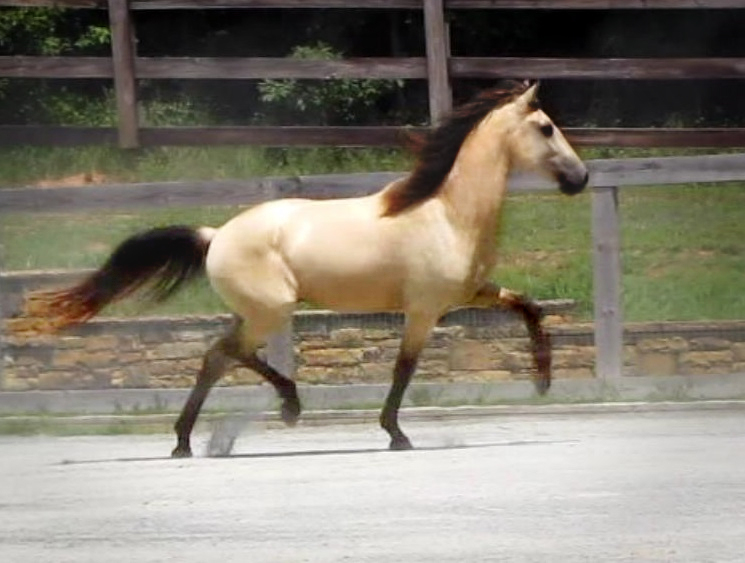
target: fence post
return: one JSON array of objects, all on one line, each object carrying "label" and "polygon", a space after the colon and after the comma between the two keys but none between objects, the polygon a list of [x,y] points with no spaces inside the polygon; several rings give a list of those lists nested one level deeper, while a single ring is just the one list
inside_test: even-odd
[{"label": "fence post", "polygon": [[593,188],[592,199],[592,223],[594,278],[594,310],[596,357],[596,368],[597,376],[602,379],[616,378],[622,376],[623,358],[623,329],[621,293],[620,229],[617,186]]},{"label": "fence post", "polygon": [[424,0],[424,16],[427,64],[430,117],[431,124],[436,124],[442,117],[450,112],[452,108],[452,94],[449,80],[448,63],[450,54],[448,30],[445,20],[443,0]]},{"label": "fence post", "polygon": [[118,117],[118,139],[120,148],[135,148],[139,146],[138,114],[137,109],[137,88],[135,74],[135,56],[134,33],[129,7],[128,0],[108,0],[112,47],[112,58]]}]

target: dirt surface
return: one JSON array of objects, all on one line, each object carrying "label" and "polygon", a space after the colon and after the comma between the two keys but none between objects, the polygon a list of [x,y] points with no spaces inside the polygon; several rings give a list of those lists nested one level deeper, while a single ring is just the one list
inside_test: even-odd
[{"label": "dirt surface", "polygon": [[47,188],[92,185],[100,185],[108,183],[112,180],[102,173],[96,172],[87,172],[59,178],[50,178],[39,181],[35,184],[38,187]]},{"label": "dirt surface", "polygon": [[[744,411],[734,410],[583,415],[520,415],[452,422],[408,422],[405,426],[419,450],[388,453],[384,434],[369,424],[271,430],[254,425],[241,434],[231,457],[172,460],[165,457],[174,443],[171,436],[0,438],[0,561],[6,562],[262,562],[592,562],[741,562],[745,535]],[[195,452],[203,453],[209,434],[197,435]]]}]

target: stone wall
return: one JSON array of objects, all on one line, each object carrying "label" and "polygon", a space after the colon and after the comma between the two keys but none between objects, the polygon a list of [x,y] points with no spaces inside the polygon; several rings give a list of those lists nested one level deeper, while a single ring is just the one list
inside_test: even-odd
[{"label": "stone wall", "polygon": [[[207,317],[96,320],[59,336],[6,336],[3,348],[4,367],[0,390],[142,388],[189,387],[193,382],[206,347],[230,322],[229,316]],[[395,315],[337,315],[315,312],[296,315],[294,343],[298,382],[312,384],[373,383],[388,382],[399,343],[401,319]],[[525,380],[531,376],[531,360],[525,328],[511,316],[489,311],[464,311],[447,317],[435,331],[421,358],[417,378],[421,382]],[[627,375],[701,375],[745,372],[745,322],[669,323],[627,325],[625,351],[625,371]],[[561,317],[549,316],[548,321],[553,338],[554,377],[559,378],[591,378],[594,374],[594,352],[591,324],[567,324]],[[221,385],[258,384],[261,380],[247,369],[231,370]]]}]

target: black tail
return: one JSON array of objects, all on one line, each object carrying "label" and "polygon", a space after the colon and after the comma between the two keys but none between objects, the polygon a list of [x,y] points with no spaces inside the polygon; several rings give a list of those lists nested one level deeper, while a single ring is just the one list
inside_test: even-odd
[{"label": "black tail", "polygon": [[68,325],[81,323],[93,317],[107,305],[123,298],[148,284],[148,297],[155,301],[162,301],[168,298],[184,284],[203,273],[205,259],[211,239],[194,228],[183,226],[172,226],[153,229],[134,235],[120,244],[101,267],[77,285],[64,290],[35,292],[26,297],[26,311],[28,315],[48,320],[48,330],[56,330]]}]

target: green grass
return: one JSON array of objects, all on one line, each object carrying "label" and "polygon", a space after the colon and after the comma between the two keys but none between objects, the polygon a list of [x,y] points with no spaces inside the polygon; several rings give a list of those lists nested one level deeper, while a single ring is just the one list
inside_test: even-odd
[{"label": "green grass", "polygon": [[[745,265],[745,224],[741,218],[745,203],[745,182],[714,186],[690,185],[682,187],[626,188],[621,191],[624,315],[627,321],[731,319],[745,318],[745,293],[741,289]],[[126,155],[114,149],[96,147],[81,149],[16,149],[0,151],[4,164],[0,174],[0,186],[32,184],[43,178],[59,178],[83,172],[99,172],[112,181],[142,181],[247,177],[252,176],[408,169],[407,158],[396,151],[366,149],[347,151],[336,149],[275,150],[231,147],[211,149],[194,148],[160,149]],[[507,204],[500,236],[501,259],[494,276],[499,284],[542,298],[568,298],[578,301],[577,316],[585,320],[592,316],[592,274],[589,193],[570,198],[557,195],[512,195]],[[25,214],[3,217],[0,233],[5,270],[94,267],[101,262],[117,242],[142,229],[175,223],[218,225],[240,209],[209,207],[196,209],[164,209],[88,214]],[[132,300],[110,312],[117,314],[211,313],[226,311],[204,282],[189,288],[158,309]],[[681,151],[624,151],[623,156],[676,154]],[[618,152],[596,149],[584,153],[585,158],[619,156]]]},{"label": "green grass", "polygon": [[221,179],[262,176],[362,172],[367,171],[404,170],[409,167],[409,160],[401,151],[390,149],[295,148],[291,149],[246,147],[166,147],[128,152],[105,146],[70,148],[29,147],[0,149],[0,187],[15,187],[35,184],[42,180],[59,179],[78,174],[95,172],[103,175],[111,182],[132,182]]},{"label": "green grass", "polygon": [[[745,295],[741,290],[745,272],[745,224],[742,219],[742,211],[745,207],[745,182],[712,186],[699,185],[628,188],[622,190],[620,200],[622,228],[622,253],[624,316],[629,321],[732,319],[745,318]],[[590,195],[583,195],[573,199],[556,196],[534,196],[512,197],[506,209],[502,240],[502,260],[496,271],[496,279],[504,285],[523,289],[542,298],[572,298],[578,300],[579,317],[590,318],[592,311],[592,273],[590,219]]]}]

